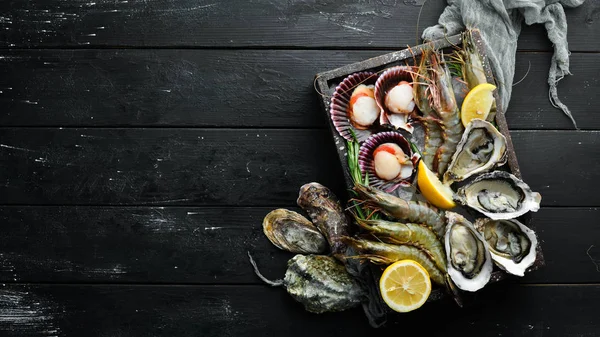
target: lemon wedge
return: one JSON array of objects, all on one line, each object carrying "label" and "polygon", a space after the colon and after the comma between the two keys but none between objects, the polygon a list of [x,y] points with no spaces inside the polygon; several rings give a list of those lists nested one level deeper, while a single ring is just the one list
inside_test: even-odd
[{"label": "lemon wedge", "polygon": [[472,119],[479,119],[486,120],[494,101],[493,92],[497,87],[488,83],[483,83],[476,86],[466,95],[461,108],[461,118],[462,124],[466,127]]},{"label": "lemon wedge", "polygon": [[402,260],[392,264],[385,269],[380,279],[380,289],[383,300],[392,310],[399,312],[408,312],[419,308],[425,303],[431,292],[431,281],[428,273],[418,262],[411,260]]},{"label": "lemon wedge", "polygon": [[446,209],[454,208],[456,205],[453,199],[453,190],[448,186],[443,184],[438,178],[426,165],[423,161],[420,161],[418,167],[417,179],[420,192],[430,203],[439,208]]}]

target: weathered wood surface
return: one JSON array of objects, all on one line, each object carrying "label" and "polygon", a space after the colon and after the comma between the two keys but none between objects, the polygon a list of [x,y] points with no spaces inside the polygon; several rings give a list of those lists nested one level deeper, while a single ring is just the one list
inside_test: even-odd
[{"label": "weathered wood surface", "polygon": [[[23,50],[19,51],[0,51],[0,71],[5,75],[0,78],[0,102],[7,111],[0,116],[0,126],[156,126],[249,127],[295,127],[324,128],[325,122],[312,82],[316,73],[379,55],[383,51],[327,51],[281,50],[276,51],[184,50]],[[514,89],[512,101],[506,114],[510,129],[572,129],[569,119],[551,105],[548,98],[547,74],[550,64],[551,53],[518,53],[515,82],[525,77]],[[582,129],[600,129],[600,123],[597,114],[600,68],[595,54],[573,54],[571,58],[571,70],[574,75],[566,77],[559,85],[559,97],[569,106]]]},{"label": "weathered wood surface", "polygon": [[[196,207],[59,207],[5,206],[0,208],[0,221],[2,228],[0,239],[0,282],[118,283],[203,284],[262,284],[252,271],[246,253],[251,252],[265,275],[274,279],[283,277],[287,261],[293,254],[279,250],[267,240],[262,231],[262,219],[273,207],[220,207],[216,208]],[[600,263],[600,231],[597,220],[600,214],[598,208],[543,208],[532,217],[544,250],[546,266],[516,281],[523,283],[600,283],[600,274],[595,263]]]},{"label": "weathered wood surface", "polygon": [[251,251],[267,277],[282,277],[289,254],[276,249],[262,234],[261,219],[273,207],[294,207],[300,184],[319,180],[343,197],[345,191],[334,146],[312,85],[313,74],[417,43],[417,32],[436,22],[445,1],[336,1],[264,0],[246,1],[33,0],[0,2],[0,249],[0,336],[298,336],[390,334],[425,334],[429,336],[598,336],[597,308],[600,296],[600,249],[598,220],[598,198],[600,121],[596,116],[600,48],[599,1],[588,0],[579,9],[567,9],[572,75],[559,83],[559,94],[585,131],[572,131],[569,121],[548,103],[546,76],[552,49],[542,26],[524,28],[519,43],[515,81],[528,74],[514,89],[507,118],[525,181],[542,194],[544,207],[532,217],[544,249],[546,266],[524,277],[488,286],[467,309],[459,310],[449,299],[427,305],[413,314],[394,316],[386,330],[372,331],[360,310],[321,316],[308,314],[282,290],[262,285],[249,266],[245,252]]},{"label": "weathered wood surface", "polygon": [[[222,1],[194,0],[171,1],[161,0],[144,1],[80,0],[36,0],[32,1],[5,1],[0,4],[0,47],[88,47],[92,46],[179,47],[187,46],[206,47],[245,47],[382,48],[395,48],[416,44],[417,34],[425,27],[435,24],[445,5],[445,0],[418,0],[312,1],[263,0],[242,2],[229,0]],[[575,51],[600,51],[600,42],[593,37],[600,34],[600,26],[597,22],[600,2],[588,0],[580,8],[566,10],[569,26],[568,36],[571,49]],[[546,38],[543,27],[538,26],[524,29],[520,41],[520,48],[539,50],[550,50],[551,46]],[[419,11],[421,15],[418,28]]]},{"label": "weathered wood surface", "polygon": [[[254,336],[266,334],[276,336],[305,336],[309,333],[316,335],[362,336],[373,334],[360,308],[344,313],[318,315],[307,313],[281,289],[255,286],[164,286],[8,285],[0,289],[0,332],[4,336]],[[393,316],[389,326],[376,333],[416,335],[425,333],[429,336],[482,336],[565,337],[598,336],[597,304],[600,299],[600,285],[552,286],[517,286],[503,285],[489,287],[481,291],[475,304],[459,311],[449,299],[428,305],[413,313]]]},{"label": "weathered wood surface", "polygon": [[[130,129],[16,128],[0,129],[0,204],[59,204],[202,205],[238,205],[250,206],[295,204],[299,187],[307,182],[318,181],[331,188],[338,194],[344,193],[342,171],[333,147],[344,144],[334,144],[327,130],[196,129],[176,128]],[[543,195],[542,206],[600,206],[600,195],[589,188],[600,179],[600,162],[594,159],[600,157],[600,131],[513,131],[511,133],[524,180],[534,189]]]}]

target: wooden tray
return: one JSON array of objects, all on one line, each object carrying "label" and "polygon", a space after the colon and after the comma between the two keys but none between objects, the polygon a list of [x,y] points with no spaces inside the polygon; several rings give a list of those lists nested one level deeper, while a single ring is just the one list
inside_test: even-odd
[{"label": "wooden tray", "polygon": [[[339,158],[343,168],[346,185],[351,189],[354,185],[347,162],[347,152],[345,139],[339,135],[330,117],[330,101],[337,85],[350,74],[363,71],[371,71],[376,72],[397,65],[404,65],[406,60],[411,60],[416,56],[421,55],[425,48],[430,48],[432,44],[424,44],[415,47],[382,55],[360,62],[354,63],[335,69],[317,74],[315,80],[317,89],[321,94],[321,102],[328,121],[329,127],[335,143]],[[521,174],[502,106],[497,93],[495,91],[496,109],[495,121],[499,131],[506,137],[507,145],[507,165],[510,172],[521,179]],[[495,83],[489,63],[478,31],[472,31],[473,37],[478,51],[482,58],[488,83]],[[433,46],[438,49],[447,48],[463,44],[461,34],[432,42]],[[529,272],[537,269],[545,264],[541,248],[541,242],[538,238],[537,257],[535,263],[527,270]],[[496,282],[510,276],[496,267],[489,282]],[[531,215],[528,213],[518,219],[527,226],[535,230],[531,223]]]}]

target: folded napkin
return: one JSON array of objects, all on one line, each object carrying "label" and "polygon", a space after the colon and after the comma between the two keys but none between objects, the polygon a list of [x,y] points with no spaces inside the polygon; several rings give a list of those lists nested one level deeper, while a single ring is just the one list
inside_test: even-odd
[{"label": "folded napkin", "polygon": [[560,101],[557,94],[557,83],[566,75],[570,75],[569,68],[569,54],[567,39],[567,23],[563,6],[570,7],[576,7],[582,4],[583,0],[448,0],[448,5],[439,18],[439,24],[425,29],[422,36],[424,40],[429,41],[456,34],[465,29],[475,28],[480,30],[489,60],[495,75],[503,110],[507,109],[510,99],[515,68],[515,60],[518,38],[523,20],[527,25],[538,24],[544,24],[548,34],[549,40],[554,44],[554,51],[548,76],[549,92],[549,99],[553,106],[563,111],[571,120],[575,128],[577,128],[575,120],[567,106]]}]

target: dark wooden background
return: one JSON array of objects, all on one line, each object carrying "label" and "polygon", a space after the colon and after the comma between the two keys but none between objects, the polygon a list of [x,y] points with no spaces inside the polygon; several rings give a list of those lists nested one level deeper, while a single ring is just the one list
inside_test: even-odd
[{"label": "dark wooden background", "polygon": [[487,287],[468,308],[461,310],[445,299],[412,313],[392,317],[386,330],[372,331],[360,309],[338,314],[315,315],[307,313],[282,290],[265,287],[252,272],[245,253],[251,250],[265,275],[272,278],[282,277],[290,255],[272,246],[262,234],[261,219],[274,207],[294,208],[299,186],[317,180],[345,197],[341,170],[312,81],[316,73],[414,44],[423,28],[435,23],[444,6],[444,1],[400,0],[239,0],[25,0],[0,2],[0,336],[311,336],[421,333],[425,336],[600,336],[600,192],[600,122],[598,93],[600,89],[600,0],[589,0],[578,9],[567,9],[572,76],[559,83],[560,97],[572,110],[582,130],[573,131],[567,118],[549,104],[546,80],[552,48],[542,27],[527,27],[520,38],[515,81],[529,73],[514,89],[507,117],[525,181],[543,195],[542,209],[533,216],[544,248],[546,267],[521,279]]}]

